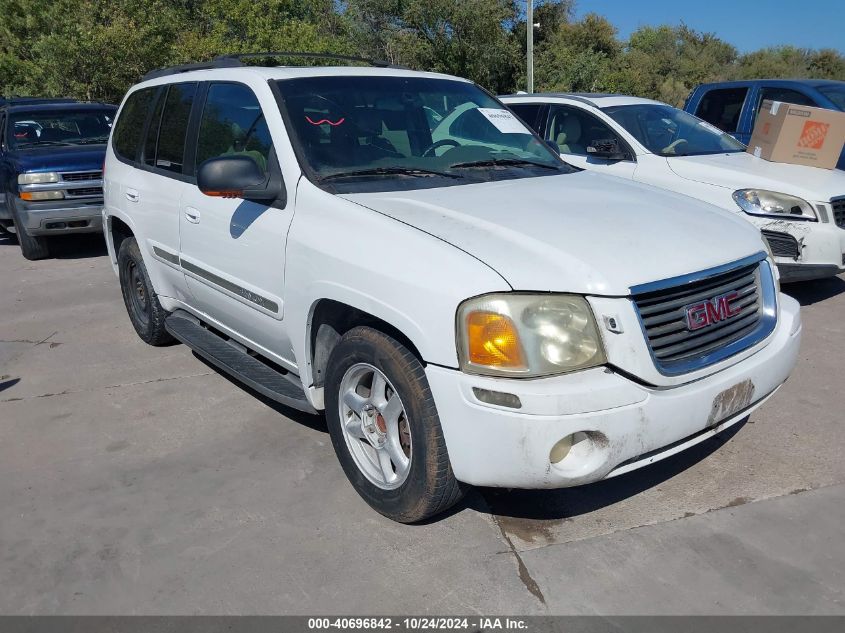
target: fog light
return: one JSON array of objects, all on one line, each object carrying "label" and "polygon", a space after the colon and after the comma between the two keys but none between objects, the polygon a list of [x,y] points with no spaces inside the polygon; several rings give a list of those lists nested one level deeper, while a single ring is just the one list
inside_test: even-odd
[{"label": "fog light", "polygon": [[557,442],[552,448],[549,455],[550,462],[554,464],[558,463],[564,459],[569,453],[574,441],[574,434],[570,434]]},{"label": "fog light", "polygon": [[517,409],[521,408],[521,402],[518,396],[508,393],[493,391],[481,388],[473,387],[473,392],[477,399],[488,404],[512,408]]}]

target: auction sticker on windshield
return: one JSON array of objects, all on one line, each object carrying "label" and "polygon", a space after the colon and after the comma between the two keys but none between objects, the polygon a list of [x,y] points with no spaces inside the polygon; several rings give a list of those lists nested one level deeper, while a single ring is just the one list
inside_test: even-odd
[{"label": "auction sticker on windshield", "polygon": [[478,111],[486,118],[502,133],[511,133],[530,134],[530,132],[521,121],[508,110],[493,108],[478,108]]}]

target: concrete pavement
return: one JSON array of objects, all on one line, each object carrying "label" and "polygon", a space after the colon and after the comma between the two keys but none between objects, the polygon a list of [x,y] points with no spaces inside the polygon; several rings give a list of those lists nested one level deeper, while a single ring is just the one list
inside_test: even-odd
[{"label": "concrete pavement", "polygon": [[802,300],[805,331],[800,363],[793,377],[747,424],[650,468],[592,486],[557,492],[477,490],[446,517],[417,527],[394,524],[369,509],[350,488],[335,458],[322,418],[297,414],[263,400],[215,371],[182,346],[154,349],[143,344],[134,334],[99,238],[60,241],[57,259],[28,263],[10,238],[0,240],[0,614],[495,613],[845,613],[845,473],[843,420],[845,281],[839,278],[788,290]]}]

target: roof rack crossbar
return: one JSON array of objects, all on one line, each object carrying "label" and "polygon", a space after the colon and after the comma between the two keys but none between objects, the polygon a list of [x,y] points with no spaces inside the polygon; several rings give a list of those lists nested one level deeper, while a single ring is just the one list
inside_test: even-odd
[{"label": "roof rack crossbar", "polygon": [[231,59],[214,58],[213,60],[206,62],[189,63],[156,69],[148,72],[142,77],[142,81],[144,81],[157,78],[196,70],[201,70],[221,68],[239,67],[244,65],[238,60],[233,58]]},{"label": "roof rack crossbar", "polygon": [[348,55],[329,53],[299,52],[295,51],[268,51],[266,52],[238,53],[222,55],[215,57],[213,61],[234,59],[239,60],[252,58],[277,57],[297,57],[309,59],[330,59],[335,60],[361,62],[378,67],[391,67],[390,62]]},{"label": "roof rack crossbar", "polygon": [[265,52],[236,53],[220,55],[207,62],[189,63],[156,69],[149,72],[143,76],[142,81],[197,70],[239,67],[245,66],[242,59],[257,59],[271,57],[297,57],[309,59],[329,59],[364,63],[376,67],[394,67],[389,62],[353,56],[329,53],[322,53],[287,51],[269,51]]}]

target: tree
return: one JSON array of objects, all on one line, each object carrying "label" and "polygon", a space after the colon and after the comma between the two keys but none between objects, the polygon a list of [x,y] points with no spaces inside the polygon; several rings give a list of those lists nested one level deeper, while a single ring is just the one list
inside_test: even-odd
[{"label": "tree", "polygon": [[453,74],[469,78],[493,91],[498,92],[512,90],[520,59],[518,46],[511,28],[517,17],[516,5],[510,0],[407,0],[349,0],[348,9],[359,46],[371,55],[413,68]]},{"label": "tree", "polygon": [[550,91],[600,91],[608,89],[608,77],[613,64],[617,61],[622,49],[616,37],[616,29],[603,17],[592,13],[585,16],[581,21],[560,24],[555,32],[547,36],[537,55],[536,74],[538,89]]}]

